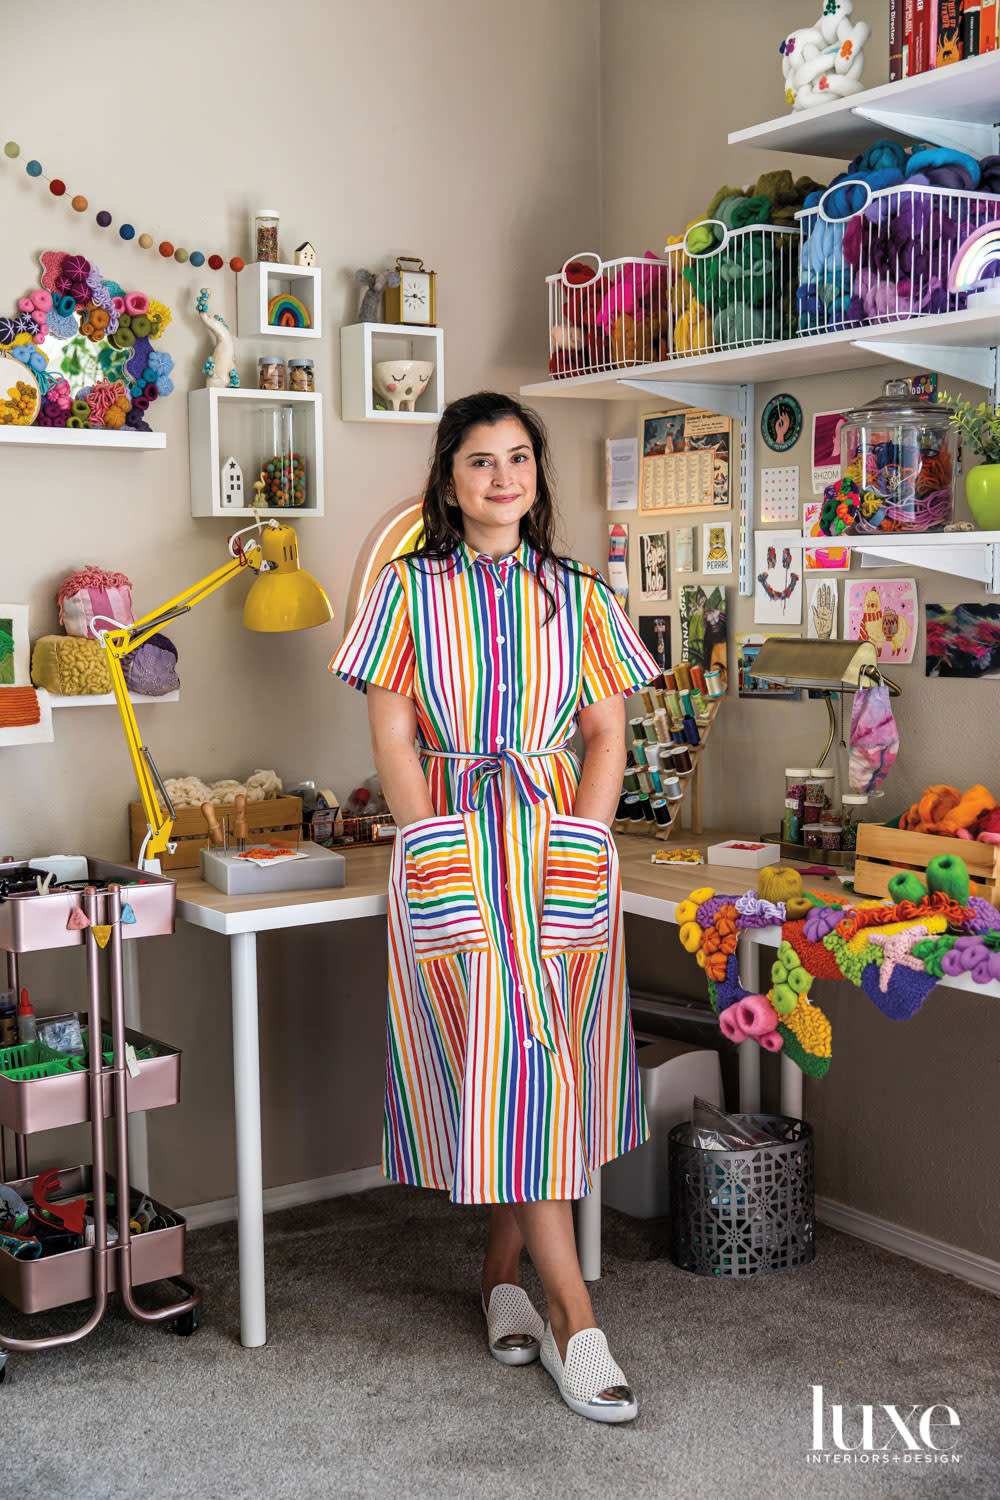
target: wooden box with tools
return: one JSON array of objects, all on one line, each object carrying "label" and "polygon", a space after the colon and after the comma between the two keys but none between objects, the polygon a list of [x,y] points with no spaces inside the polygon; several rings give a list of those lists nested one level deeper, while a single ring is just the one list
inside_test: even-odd
[{"label": "wooden box with tools", "polygon": [[859,823],[854,878],[855,892],[860,896],[887,899],[889,879],[896,874],[914,870],[923,879],[929,862],[939,855],[952,855],[962,860],[967,866],[972,883],[972,892],[995,904],[1000,894],[1000,846],[871,823]]},{"label": "wooden box with tools", "polygon": [[[294,796],[281,796],[247,803],[245,814],[249,839],[262,841],[271,836],[295,845],[301,837],[302,813],[302,799]],[[165,850],[161,857],[161,868],[165,871],[198,867],[200,850],[209,847],[208,826],[199,807],[178,808],[170,837],[177,845],[173,854]],[[136,862],[147,829],[146,815],[141,802],[129,803],[131,859]],[[225,804],[216,804],[215,811],[217,818],[227,823],[229,842],[233,841],[234,806]]]}]

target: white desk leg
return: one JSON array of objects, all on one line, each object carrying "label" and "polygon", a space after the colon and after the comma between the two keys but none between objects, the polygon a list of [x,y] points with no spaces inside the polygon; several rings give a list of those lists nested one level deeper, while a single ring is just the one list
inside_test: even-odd
[{"label": "white desk leg", "polygon": [[242,1346],[253,1348],[266,1343],[265,1271],[264,1264],[262,1154],[256,949],[256,934],[242,933],[230,937],[232,988],[240,1297]]},{"label": "white desk leg", "polygon": [[577,1249],[583,1280],[590,1282],[599,1280],[601,1276],[601,1169],[597,1168],[591,1173],[592,1187],[590,1194],[577,1202]]},{"label": "white desk leg", "polygon": [[[747,1041],[739,1044],[739,1069],[740,1111],[744,1113],[759,1113],[761,1106],[760,1063],[760,1048],[755,1041]],[[741,983],[751,993],[758,993],[760,965],[758,945],[751,940],[750,934],[744,933],[739,936],[738,951],[739,972]]]},{"label": "white desk leg", "polygon": [[781,1097],[781,1110],[784,1115],[799,1119],[803,1118],[803,1075],[801,1070],[789,1059],[782,1054],[780,1079]]}]

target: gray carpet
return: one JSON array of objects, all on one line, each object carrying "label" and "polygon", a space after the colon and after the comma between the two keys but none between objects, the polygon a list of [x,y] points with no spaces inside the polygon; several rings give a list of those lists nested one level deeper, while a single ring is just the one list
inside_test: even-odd
[{"label": "gray carpet", "polygon": [[[679,1272],[662,1254],[663,1227],[605,1212],[605,1276],[593,1290],[596,1315],[640,1397],[640,1419],[629,1428],[606,1428],[573,1416],[540,1366],[503,1368],[487,1354],[476,1289],[485,1210],[453,1207],[440,1194],[390,1187],[273,1216],[267,1221],[270,1343],[256,1352],[239,1347],[235,1231],[231,1225],[189,1235],[188,1270],[205,1287],[205,1321],[190,1340],[127,1322],[116,1309],[89,1340],[71,1349],[11,1358],[0,1398],[3,1497],[190,1497],[194,1500],[337,1497],[490,1497],[669,1497],[681,1500],[795,1500],[815,1496],[999,1496],[1000,1300],[822,1227],[813,1266],[737,1284]],[[849,1408],[889,1402],[903,1410],[946,1402],[960,1414],[959,1465],[808,1466],[813,1383]],[[18,1319],[3,1307],[4,1331],[48,1328],[50,1319]]]}]

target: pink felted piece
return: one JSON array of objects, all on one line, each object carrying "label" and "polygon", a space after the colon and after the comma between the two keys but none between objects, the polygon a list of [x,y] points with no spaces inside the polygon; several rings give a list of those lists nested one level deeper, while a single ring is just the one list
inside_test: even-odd
[{"label": "pink felted piece", "polygon": [[63,263],[66,258],[66,252],[60,251],[47,251],[42,254],[40,258],[43,270],[42,281],[42,286],[51,293],[57,291],[56,282],[62,273]]},{"label": "pink felted piece", "polygon": [[90,920],[82,909],[75,906],[71,911],[66,926],[66,930],[83,930],[87,928],[91,925]]},{"label": "pink felted piece", "polygon": [[733,1043],[740,1043],[748,1039],[748,1034],[740,1023],[739,1018],[740,1001],[719,1012],[719,1024],[724,1036]]},{"label": "pink felted piece", "polygon": [[784,1041],[778,1030],[774,1030],[761,1033],[754,1038],[763,1049],[769,1052],[777,1052],[783,1049]]},{"label": "pink felted piece", "polygon": [[737,1023],[749,1035],[757,1039],[763,1033],[774,1031],[778,1023],[778,1014],[764,994],[750,994],[732,1008],[737,1012]]}]

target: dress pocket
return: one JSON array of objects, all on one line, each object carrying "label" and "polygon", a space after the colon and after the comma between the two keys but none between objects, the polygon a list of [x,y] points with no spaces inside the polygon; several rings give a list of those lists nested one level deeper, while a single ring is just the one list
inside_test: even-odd
[{"label": "dress pocket", "polygon": [[545,864],[540,930],[541,952],[547,956],[580,950],[601,951],[608,949],[610,928],[610,876],[613,848],[609,831],[599,823],[566,815],[552,815]]},{"label": "dress pocket", "polygon": [[408,908],[415,958],[420,962],[464,952],[487,949],[488,938],[478,904],[467,835],[461,814],[428,818],[404,828],[401,833]]}]

